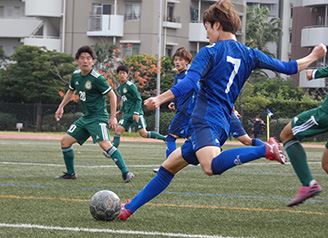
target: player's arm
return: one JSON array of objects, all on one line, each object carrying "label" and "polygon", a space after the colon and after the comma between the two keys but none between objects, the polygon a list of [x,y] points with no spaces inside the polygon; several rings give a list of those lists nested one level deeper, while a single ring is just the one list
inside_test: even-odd
[{"label": "player's arm", "polygon": [[65,95],[62,101],[58,107],[57,111],[55,113],[55,117],[56,121],[59,121],[61,118],[64,112],[64,108],[72,98],[76,91],[74,90],[68,89],[68,90]]},{"label": "player's arm", "polygon": [[310,54],[300,59],[296,60],[298,65],[298,72],[302,71],[303,70],[307,67],[312,63],[319,59],[323,58],[326,54],[327,50],[325,45],[321,43],[322,44],[320,44],[314,48]]},{"label": "player's arm", "polygon": [[139,111],[143,110],[142,109],[142,99],[138,90],[135,84],[132,84],[130,87],[130,89],[133,95],[134,101],[133,118],[136,122],[139,122]]},{"label": "player's arm", "polygon": [[306,76],[308,80],[319,78],[321,78],[328,77],[328,66],[324,67],[317,69],[313,69],[315,70],[311,69],[306,71]]},{"label": "player's arm", "polygon": [[110,106],[110,112],[109,127],[110,127],[114,130],[116,129],[118,125],[117,122],[116,115],[117,99],[116,95],[113,90],[111,90],[105,95],[109,98]]},{"label": "player's arm", "polygon": [[160,105],[177,97],[183,94],[185,94],[194,89],[198,82],[201,76],[197,72],[193,71],[188,71],[188,72],[185,78],[176,85],[169,90],[158,96],[154,97],[152,97],[144,101],[144,105],[150,110],[154,110],[160,106]]}]

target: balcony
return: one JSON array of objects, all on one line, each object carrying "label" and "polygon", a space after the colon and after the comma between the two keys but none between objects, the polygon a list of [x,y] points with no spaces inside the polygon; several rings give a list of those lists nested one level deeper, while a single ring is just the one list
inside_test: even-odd
[{"label": "balcony", "polygon": [[9,38],[22,38],[30,36],[39,26],[43,24],[44,23],[40,20],[32,18],[19,18],[17,19],[13,18],[9,19],[5,19],[1,18],[0,21],[0,37]]},{"label": "balcony", "polygon": [[303,88],[322,88],[326,87],[325,78],[311,79],[313,80],[309,81],[306,78],[306,70],[304,70],[300,72],[299,77],[299,86]]},{"label": "balcony", "polygon": [[180,22],[180,17],[170,16],[166,16],[168,17],[164,18],[163,25],[163,27],[170,28],[178,29],[182,28],[182,24]]},{"label": "balcony", "polygon": [[301,47],[312,47],[317,45],[321,43],[328,45],[328,37],[327,39],[328,31],[328,26],[310,26],[303,29],[302,28],[301,39]]},{"label": "balcony", "polygon": [[204,42],[208,43],[209,41],[206,37],[207,34],[205,29],[203,23],[189,23],[189,41],[192,42]]},{"label": "balcony", "polygon": [[303,6],[305,7],[309,7],[328,5],[327,1],[325,0],[303,0]]},{"label": "balcony", "polygon": [[89,23],[87,35],[90,36],[102,36],[123,37],[124,27],[124,16],[118,15],[94,15],[89,17]]},{"label": "balcony", "polygon": [[54,17],[62,17],[63,1],[64,0],[23,0],[24,3],[25,1],[25,15],[28,16],[35,16]]},{"label": "balcony", "polygon": [[49,50],[55,50],[59,52],[61,52],[61,44],[62,42],[60,38],[56,37],[45,37],[39,36],[41,37],[29,37],[25,38],[22,40],[24,44],[25,45],[29,45],[41,47],[45,47]]}]

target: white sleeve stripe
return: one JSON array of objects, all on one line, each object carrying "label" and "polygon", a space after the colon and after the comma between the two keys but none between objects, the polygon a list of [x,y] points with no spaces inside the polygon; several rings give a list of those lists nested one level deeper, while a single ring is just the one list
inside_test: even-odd
[{"label": "white sleeve stripe", "polygon": [[76,90],[70,86],[72,85],[69,85],[69,89],[72,90]]},{"label": "white sleeve stripe", "polygon": [[317,69],[315,69],[314,71],[313,69],[312,75],[312,79],[315,79],[315,74],[317,71]]},{"label": "white sleeve stripe", "polygon": [[104,95],[108,93],[112,88],[110,86],[109,88],[105,90],[102,94]]}]

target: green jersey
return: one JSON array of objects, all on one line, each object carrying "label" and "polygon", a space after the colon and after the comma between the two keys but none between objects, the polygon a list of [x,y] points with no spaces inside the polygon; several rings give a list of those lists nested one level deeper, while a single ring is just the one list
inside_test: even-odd
[{"label": "green jersey", "polygon": [[[313,70],[312,75],[312,77],[313,79],[318,78],[323,78],[328,77],[328,66],[325,67]],[[322,105],[321,104],[322,109],[326,112],[328,112],[328,95],[327,95]]]},{"label": "green jersey", "polygon": [[105,117],[109,117],[107,112],[105,95],[109,92],[112,88],[101,74],[92,69],[88,75],[84,76],[81,75],[81,70],[77,70],[73,72],[69,87],[70,90],[77,91],[82,108],[83,116],[84,118]]},{"label": "green jersey", "polygon": [[143,115],[142,106],[142,100],[140,95],[135,84],[130,81],[126,81],[123,85],[118,85],[117,90],[121,96],[123,103],[120,113],[125,113],[124,118],[131,117],[135,114],[138,115]]}]

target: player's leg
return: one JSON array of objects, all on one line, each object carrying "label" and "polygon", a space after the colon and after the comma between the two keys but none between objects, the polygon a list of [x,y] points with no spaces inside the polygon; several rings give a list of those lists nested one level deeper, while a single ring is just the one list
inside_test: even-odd
[{"label": "player's leg", "polygon": [[175,150],[176,150],[176,140],[178,137],[177,135],[171,134],[169,133],[166,138],[167,147],[166,148],[166,158],[168,158],[171,153]]},{"label": "player's leg", "polygon": [[328,172],[328,151],[327,146],[328,148],[328,143],[327,143],[322,156],[322,167],[327,174]]},{"label": "player's leg", "polygon": [[113,140],[113,144],[117,149],[120,143],[120,139],[121,135],[127,130],[122,126],[118,125],[117,129],[115,131]]},{"label": "player's leg", "polygon": [[167,160],[165,160],[155,177],[129,202],[124,205],[119,216],[120,219],[125,220],[140,207],[151,200],[165,190],[172,180],[175,174],[188,165],[187,161],[183,159],[180,147],[171,154]]},{"label": "player's leg", "polygon": [[257,138],[250,138],[243,127],[240,121],[235,114],[232,114],[230,124],[230,133],[242,143],[247,146],[258,146],[265,145],[265,143],[259,139]]},{"label": "player's leg", "polygon": [[64,160],[67,172],[66,170],[62,176],[54,177],[57,179],[76,179],[77,177],[75,171],[74,164],[75,154],[72,145],[77,142],[81,145],[86,141],[89,136],[89,133],[85,130],[83,120],[79,119],[73,124],[72,124],[66,133],[63,137],[61,141],[61,146]]},{"label": "player's leg", "polygon": [[107,158],[111,158],[115,163],[120,170],[121,171],[124,182],[127,183],[131,181],[133,179],[134,175],[128,170],[122,155],[118,149],[110,143],[110,136],[109,132],[108,123],[102,122],[95,122],[95,123],[88,125],[88,129],[93,139],[93,143],[98,143],[103,150],[104,150],[104,154]]},{"label": "player's leg", "polygon": [[[313,178],[308,165],[306,153],[303,147],[293,133],[298,134],[302,139],[302,132],[304,136],[308,133],[310,133],[309,129],[311,126],[317,124],[313,121],[311,124],[312,116],[308,117],[307,112],[301,114],[297,116],[299,120],[291,120],[294,121],[299,121],[298,124],[292,124],[292,122],[288,123],[283,130],[280,135],[282,141],[289,158],[297,176],[303,185],[296,196],[287,206],[294,206],[299,204],[303,202],[303,201],[320,193],[322,189],[318,184]],[[306,126],[304,127],[303,121],[306,117],[310,119],[305,122]]]},{"label": "player's leg", "polygon": [[146,129],[147,125],[145,120],[142,114],[141,116],[140,114],[139,118],[139,122],[134,121],[134,123],[136,126],[138,132],[141,137],[148,138],[159,139],[165,141],[166,141],[166,137],[154,131],[147,131]]}]

